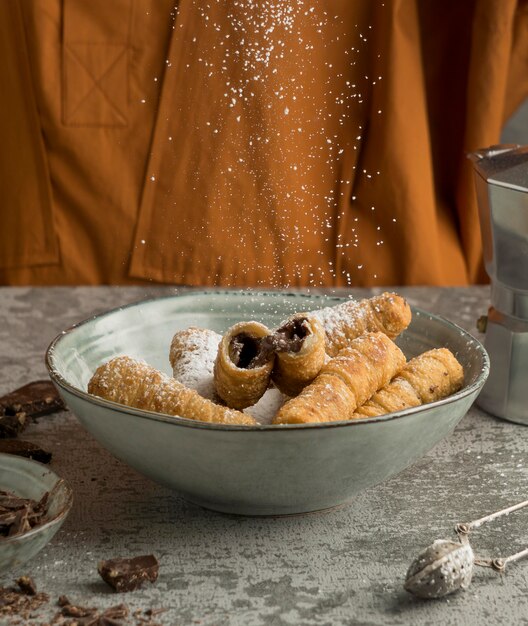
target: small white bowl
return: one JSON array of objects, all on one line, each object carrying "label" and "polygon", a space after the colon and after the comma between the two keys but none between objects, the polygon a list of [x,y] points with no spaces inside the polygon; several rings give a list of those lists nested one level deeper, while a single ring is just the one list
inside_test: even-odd
[{"label": "small white bowl", "polygon": [[72,505],[73,497],[71,488],[50,469],[44,465],[29,459],[9,454],[0,453],[0,490],[13,492],[19,497],[30,498],[38,502],[46,491],[50,493],[47,505],[47,521],[22,534],[11,537],[0,537],[0,572],[20,566],[37,554],[52,538],[59,529],[66,518]]},{"label": "small white bowl", "polygon": [[465,383],[461,391],[441,401],[376,418],[321,424],[274,426],[231,426],[210,424],[134,409],[89,395],[86,390],[87,383],[97,366],[115,356],[124,354],[144,360],[158,369],[170,373],[168,353],[174,331],[194,325],[222,332],[237,321],[255,319],[273,328],[292,312],[312,310],[339,303],[342,299],[283,293],[225,292],[191,293],[142,302],[107,312],[80,323],[58,336],[48,348],[47,359],[49,373],[65,401],[88,431],[114,455],[150,478],[175,490],[194,503],[223,512],[251,515],[282,515],[325,509],[347,502],[361,491],[394,475],[415,461],[452,431],[476,397],[488,375],[489,359],[482,345],[466,331],[446,320],[416,309],[410,326],[397,341],[409,358],[434,347],[449,347],[464,367]]}]

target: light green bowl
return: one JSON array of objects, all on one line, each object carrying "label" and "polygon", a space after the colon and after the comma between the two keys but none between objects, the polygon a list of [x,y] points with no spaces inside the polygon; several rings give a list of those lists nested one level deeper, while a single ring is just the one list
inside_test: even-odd
[{"label": "light green bowl", "polygon": [[409,358],[434,347],[449,347],[464,366],[465,384],[461,391],[442,401],[377,418],[322,424],[276,426],[232,426],[207,424],[182,418],[166,416],[123,406],[86,394],[87,383],[97,366],[114,356],[124,354],[143,359],[158,369],[170,373],[168,353],[174,331],[194,325],[222,332],[237,321],[255,319],[272,328],[292,312],[311,310],[339,303],[341,299],[280,293],[197,292],[142,302],[104,313],[70,328],[55,339],[48,350],[47,363],[51,377],[65,401],[88,431],[114,455],[150,478],[175,490],[194,503],[223,512],[252,515],[282,515],[325,509],[347,502],[364,489],[380,482],[407,467],[453,430],[474,400],[488,375],[489,359],[482,345],[465,331],[452,323],[419,310],[414,310],[413,322],[397,342]]},{"label": "light green bowl", "polygon": [[46,491],[50,492],[48,503],[48,521],[23,534],[8,538],[0,537],[0,572],[20,566],[37,554],[53,537],[64,521],[71,507],[73,499],[71,488],[51,470],[40,463],[10,454],[0,453],[0,490],[10,491],[23,498],[30,498],[39,501]]}]

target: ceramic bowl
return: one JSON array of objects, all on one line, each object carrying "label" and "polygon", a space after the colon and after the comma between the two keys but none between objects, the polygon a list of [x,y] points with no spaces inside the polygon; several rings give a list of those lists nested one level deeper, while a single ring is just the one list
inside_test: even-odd
[{"label": "ceramic bowl", "polygon": [[130,408],[86,394],[87,383],[97,366],[114,356],[124,354],[141,359],[169,374],[168,350],[174,331],[193,325],[209,328],[221,333],[237,321],[255,319],[273,327],[293,312],[310,310],[338,304],[342,299],[280,293],[192,292],[185,294],[141,302],[104,313],[74,326],[57,337],[48,348],[47,359],[49,372],[64,400],[87,430],[114,455],[148,477],[177,491],[187,499],[204,507],[230,513],[252,515],[279,515],[321,510],[347,502],[364,489],[381,482],[411,464],[452,431],[474,400],[488,375],[489,365],[488,356],[480,343],[464,330],[446,320],[415,308],[411,326],[397,339],[400,346],[409,358],[431,348],[445,346],[452,350],[465,368],[465,384],[461,391],[442,401],[376,418],[321,424],[275,426],[237,426],[215,425]]},{"label": "ceramic bowl", "polygon": [[7,538],[0,537],[0,572],[20,566],[37,554],[52,538],[59,529],[67,516],[72,504],[73,498],[71,488],[51,470],[40,463],[10,454],[0,453],[0,490],[12,492],[21,497],[39,501],[46,491],[50,493],[48,504],[48,521],[20,535]]}]

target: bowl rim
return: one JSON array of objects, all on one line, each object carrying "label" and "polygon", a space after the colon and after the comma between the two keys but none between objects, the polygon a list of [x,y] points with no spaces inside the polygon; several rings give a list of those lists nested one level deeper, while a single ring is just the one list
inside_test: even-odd
[{"label": "bowl rim", "polygon": [[429,408],[448,405],[473,394],[481,388],[489,375],[490,365],[489,355],[481,342],[462,327],[442,316],[431,313],[419,307],[411,306],[412,314],[423,315],[456,331],[472,342],[482,357],[482,368],[475,381],[454,394],[440,400],[380,416],[321,423],[285,424],[260,424],[250,425],[211,423],[178,416],[173,416],[127,406],[95,396],[69,383],[57,370],[54,365],[54,352],[61,340],[81,327],[129,308],[150,304],[162,300],[176,299],[184,297],[212,296],[248,297],[246,296],[299,297],[339,303],[347,300],[347,296],[332,296],[290,291],[227,290],[192,290],[142,299],[112,308],[84,319],[68,327],[57,335],[50,343],[45,354],[45,362],[50,378],[54,384],[71,394],[83,400],[101,407],[137,417],[186,427],[213,430],[246,432],[251,431],[278,432],[331,428],[356,427],[403,418],[423,411],[425,407]]},{"label": "bowl rim", "polygon": [[0,549],[9,544],[18,543],[38,534],[59,523],[62,523],[69,513],[73,504],[73,490],[67,481],[54,472],[52,469],[41,463],[31,459],[7,453],[0,453],[0,459],[7,458],[11,460],[15,459],[22,465],[32,465],[36,467],[41,471],[44,469],[57,480],[49,491],[50,494],[60,483],[65,488],[66,494],[66,501],[64,505],[58,513],[46,522],[35,527],[23,533],[10,537],[0,538]]}]

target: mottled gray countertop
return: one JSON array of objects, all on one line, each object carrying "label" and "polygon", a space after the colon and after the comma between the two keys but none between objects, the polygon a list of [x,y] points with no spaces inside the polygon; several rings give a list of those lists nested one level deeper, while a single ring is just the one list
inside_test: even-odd
[{"label": "mottled gray countertop", "polygon": [[[62,593],[81,605],[106,607],[123,601],[132,609],[164,606],[170,609],[158,618],[164,624],[253,624],[365,624],[374,625],[419,624],[451,625],[528,624],[528,562],[513,563],[504,576],[479,567],[469,590],[439,601],[417,601],[401,589],[406,569],[418,551],[436,539],[451,537],[454,523],[468,521],[528,497],[528,428],[494,418],[473,407],[452,434],[402,474],[362,493],[353,503],[329,512],[288,518],[240,518],[202,510],[141,476],[110,455],[66,412],[42,418],[23,435],[53,452],[52,468],[72,485],[76,499],[68,520],[50,544],[28,565],[0,577],[0,584],[8,584],[19,575],[30,573],[40,588],[56,599]],[[96,288],[0,288],[0,394],[45,375],[44,352],[51,339],[64,328],[95,313],[136,300],[173,292],[174,289],[100,287]],[[487,287],[464,288],[407,288],[398,290],[414,304],[455,321],[478,337],[474,320],[487,309]],[[101,558],[154,552],[160,560],[160,577],[156,584],[129,594],[114,595],[98,577],[95,566]],[[509,554],[528,546],[528,513],[525,509],[475,531],[472,542],[478,553],[495,556]],[[367,290],[353,290],[355,295],[369,295]],[[48,616],[57,609],[50,605]]]}]

